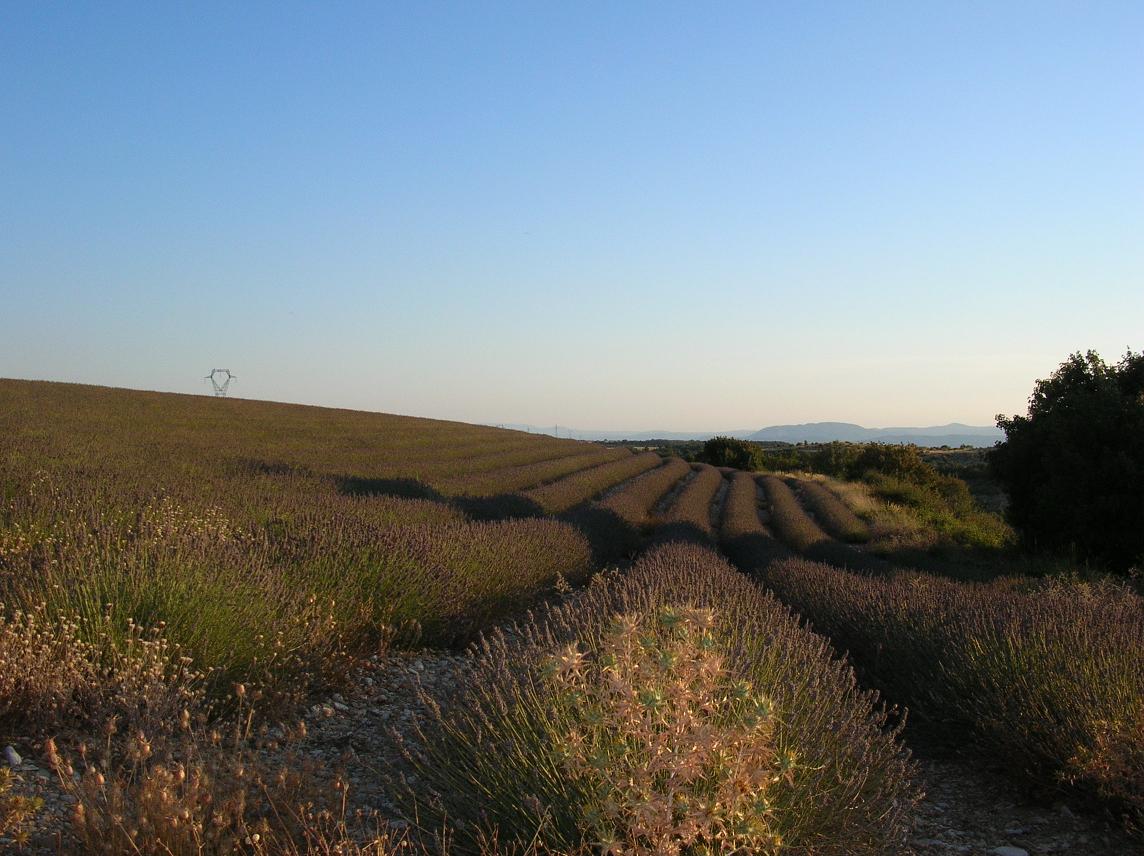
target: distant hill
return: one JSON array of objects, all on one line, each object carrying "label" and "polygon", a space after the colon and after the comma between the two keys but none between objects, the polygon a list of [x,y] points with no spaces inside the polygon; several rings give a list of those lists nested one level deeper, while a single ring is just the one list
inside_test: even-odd
[{"label": "distant hill", "polygon": [[681,441],[694,440],[706,440],[715,436],[728,436],[746,440],[754,433],[749,429],[727,431],[698,431],[686,432],[659,430],[615,430],[583,429],[565,426],[540,426],[525,424],[503,424],[496,426],[511,429],[558,436],[564,438],[593,441],[614,441],[625,440],[634,441],[667,440]]},{"label": "distant hill", "polygon": [[923,427],[866,428],[857,424],[838,422],[821,422],[796,425],[772,426],[755,431],[744,430],[695,431],[689,432],[658,430],[593,430],[564,426],[541,426],[521,424],[505,424],[500,427],[581,440],[600,441],[645,441],[660,440],[673,441],[706,440],[717,435],[762,442],[783,442],[787,443],[845,441],[854,442],[911,443],[924,447],[961,446],[989,447],[1004,437],[1000,429],[992,426],[972,426],[956,423],[941,426]]},{"label": "distant hill", "polygon": [[756,441],[774,441],[794,443],[843,441],[854,442],[909,443],[929,447],[969,445],[979,447],[988,447],[1005,438],[1003,432],[994,426],[972,426],[959,423],[951,423],[943,426],[915,427],[866,428],[857,424],[837,422],[821,422],[796,425],[769,426],[751,434],[748,439]]}]

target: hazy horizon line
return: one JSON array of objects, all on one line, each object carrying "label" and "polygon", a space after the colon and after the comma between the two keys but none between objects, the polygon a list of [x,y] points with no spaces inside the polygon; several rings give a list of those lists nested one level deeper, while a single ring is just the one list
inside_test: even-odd
[{"label": "hazy horizon line", "polygon": [[[970,428],[993,428],[995,423],[982,424],[956,420],[930,425],[918,424],[868,425],[857,421],[838,419],[771,421],[754,428],[750,427],[704,429],[659,427],[642,429],[620,428],[586,428],[570,423],[477,419],[423,414],[398,410],[375,409],[309,400],[246,397],[237,392],[224,396],[229,399],[390,415],[455,422],[514,430],[535,430],[542,433],[558,428],[581,434],[629,434],[633,435],[674,434],[689,434],[714,436],[753,433],[772,427],[798,427],[806,425],[837,424],[853,425],[869,430],[936,428],[959,426]],[[17,377],[0,375],[0,379],[36,383],[56,383],[140,392],[180,395],[214,397],[209,390],[191,392],[180,390],[130,386],[39,377]]]}]

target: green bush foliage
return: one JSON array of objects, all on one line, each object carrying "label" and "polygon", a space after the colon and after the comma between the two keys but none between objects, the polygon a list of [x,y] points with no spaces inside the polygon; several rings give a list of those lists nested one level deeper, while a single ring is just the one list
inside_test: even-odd
[{"label": "green bush foliage", "polygon": [[918,447],[910,445],[872,443],[854,443],[837,441],[807,446],[800,446],[777,450],[758,450],[758,461],[762,468],[774,470],[796,470],[819,473],[849,480],[863,478],[872,473],[887,475],[919,483],[935,481],[939,475],[922,457]]},{"label": "green bush foliage", "polygon": [[819,473],[843,480],[861,480],[871,487],[875,496],[887,502],[907,506],[921,518],[921,522],[937,531],[942,544],[959,548],[995,550],[1011,546],[1014,534],[1001,518],[979,508],[963,479],[940,472],[924,460],[918,447],[908,445],[834,443],[761,453],[761,468],[796,470]]},{"label": "green bush foliage", "polygon": [[1075,558],[1096,561],[1120,572],[1144,563],[1144,353],[1127,353],[1116,365],[1108,365],[1094,352],[1072,354],[1049,378],[1037,381],[1025,416],[998,417],[998,425],[1006,432],[1006,439],[991,455],[992,468],[1009,493],[1008,518],[1029,547],[1073,554]]},{"label": "green bush foliage", "polygon": [[866,479],[875,497],[889,503],[905,506],[914,512],[924,526],[938,534],[944,543],[962,547],[992,550],[1010,547],[1014,542],[1013,530],[998,516],[982,510],[976,504],[961,479],[943,476],[935,482],[917,482],[886,474],[870,473]]},{"label": "green bush foliage", "polygon": [[[407,750],[417,777],[416,790],[405,793],[409,815],[431,831],[450,824],[457,848],[472,852],[491,839],[520,850],[537,841],[542,849],[565,853],[597,852],[605,841],[648,848],[658,835],[699,852],[723,836],[766,852],[798,854],[886,854],[904,851],[916,791],[909,782],[912,764],[873,696],[858,689],[848,666],[789,612],[707,548],[679,543],[666,545],[641,558],[627,575],[606,576],[571,603],[545,610],[532,622],[483,639],[479,666],[464,695],[439,708]],[[676,740],[667,725],[686,720],[698,739],[676,757],[657,761],[652,747]],[[633,783],[643,783],[642,808],[633,806]],[[720,760],[710,751],[716,745],[736,750]],[[667,799],[673,777],[679,798]]]},{"label": "green bush foliage", "polygon": [[755,468],[758,452],[758,446],[749,442],[725,436],[717,436],[707,440],[704,444],[702,452],[702,460],[714,466],[727,466],[745,470],[751,470]]}]

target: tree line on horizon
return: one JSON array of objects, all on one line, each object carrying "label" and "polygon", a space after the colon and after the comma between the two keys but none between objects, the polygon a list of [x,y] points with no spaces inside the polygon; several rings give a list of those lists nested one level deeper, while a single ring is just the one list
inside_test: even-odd
[{"label": "tree line on horizon", "polygon": [[[1009,496],[1005,516],[1028,552],[1053,554],[1122,574],[1138,574],[1144,565],[1144,353],[1129,352],[1111,366],[1092,350],[1070,355],[1049,378],[1036,381],[1026,415],[998,415],[996,423],[1006,437],[987,452],[989,471]],[[707,440],[695,457],[708,463],[748,470],[810,471],[848,480],[896,480],[934,492],[953,507],[970,508],[974,502],[963,480],[939,472],[924,459],[918,446],[877,443],[834,442],[774,448],[724,435]]]}]

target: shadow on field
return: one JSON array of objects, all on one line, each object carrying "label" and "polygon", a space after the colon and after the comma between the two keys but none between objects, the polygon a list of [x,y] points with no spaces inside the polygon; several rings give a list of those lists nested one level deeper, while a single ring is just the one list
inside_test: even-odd
[{"label": "shadow on field", "polygon": [[894,567],[913,569],[966,582],[988,582],[1001,577],[1041,577],[1057,573],[1077,570],[1078,565],[1065,558],[1038,556],[1021,552],[1015,548],[991,548],[944,544],[929,548],[900,548],[883,553],[880,557]]},{"label": "shadow on field", "polygon": [[848,545],[834,540],[825,540],[812,545],[800,554],[778,539],[766,533],[754,533],[735,538],[720,541],[720,548],[735,565],[748,573],[762,571],[774,562],[797,558],[802,558],[861,574],[878,575],[888,575],[896,569],[893,565],[881,558],[867,554]]},{"label": "shadow on field", "polygon": [[[491,496],[468,496],[446,497],[419,480],[404,478],[366,478],[354,476],[336,477],[339,492],[345,495],[364,497],[389,496],[410,499],[425,499],[449,505],[459,510],[470,520],[486,522],[504,521],[512,519],[549,517],[542,506],[520,493],[507,493]],[[643,544],[642,531],[612,511],[595,503],[584,503],[553,517],[580,530],[588,542],[596,565],[602,565],[630,557],[637,553]],[[699,543],[710,543],[710,539],[698,527],[679,525],[673,528],[680,530],[665,540],[686,540]],[[653,533],[653,543],[661,542]]]},{"label": "shadow on field", "polygon": [[611,510],[595,504],[587,504],[574,507],[555,518],[577,528],[589,542],[595,564],[602,565],[633,556],[639,551],[642,539],[638,529]]},{"label": "shadow on field", "polygon": [[753,533],[735,538],[725,539],[720,544],[721,549],[734,564],[746,571],[764,568],[773,562],[795,557],[795,554],[785,545],[774,537],[764,533]]},{"label": "shadow on field", "polygon": [[310,476],[314,473],[307,467],[294,465],[283,461],[270,461],[246,457],[240,457],[231,460],[229,467],[236,474],[246,476],[252,475],[285,476],[299,475],[304,476]]},{"label": "shadow on field", "polygon": [[492,496],[460,496],[450,499],[451,504],[472,520],[494,521],[518,518],[545,517],[544,509],[536,502],[518,493],[506,493]]},{"label": "shadow on field", "polygon": [[669,543],[684,543],[710,547],[714,543],[710,532],[693,523],[685,522],[673,522],[659,525],[652,531],[648,540],[648,549]]},{"label": "shadow on field", "polygon": [[422,481],[410,478],[370,478],[355,476],[339,476],[334,478],[339,492],[344,495],[362,497],[378,497],[385,496],[406,499],[422,499],[449,505],[459,510],[472,520],[492,521],[545,516],[543,508],[535,502],[518,493],[508,493],[492,496],[446,496]]},{"label": "shadow on field", "polygon": [[810,560],[847,569],[855,572],[871,574],[887,574],[894,570],[894,565],[881,558],[865,553],[847,544],[831,539],[812,544],[802,554]]},{"label": "shadow on field", "polygon": [[335,480],[339,491],[342,495],[365,497],[376,496],[389,496],[410,499],[425,499],[440,502],[446,501],[444,497],[434,489],[419,480],[408,478],[369,478],[354,476],[336,476]]}]

